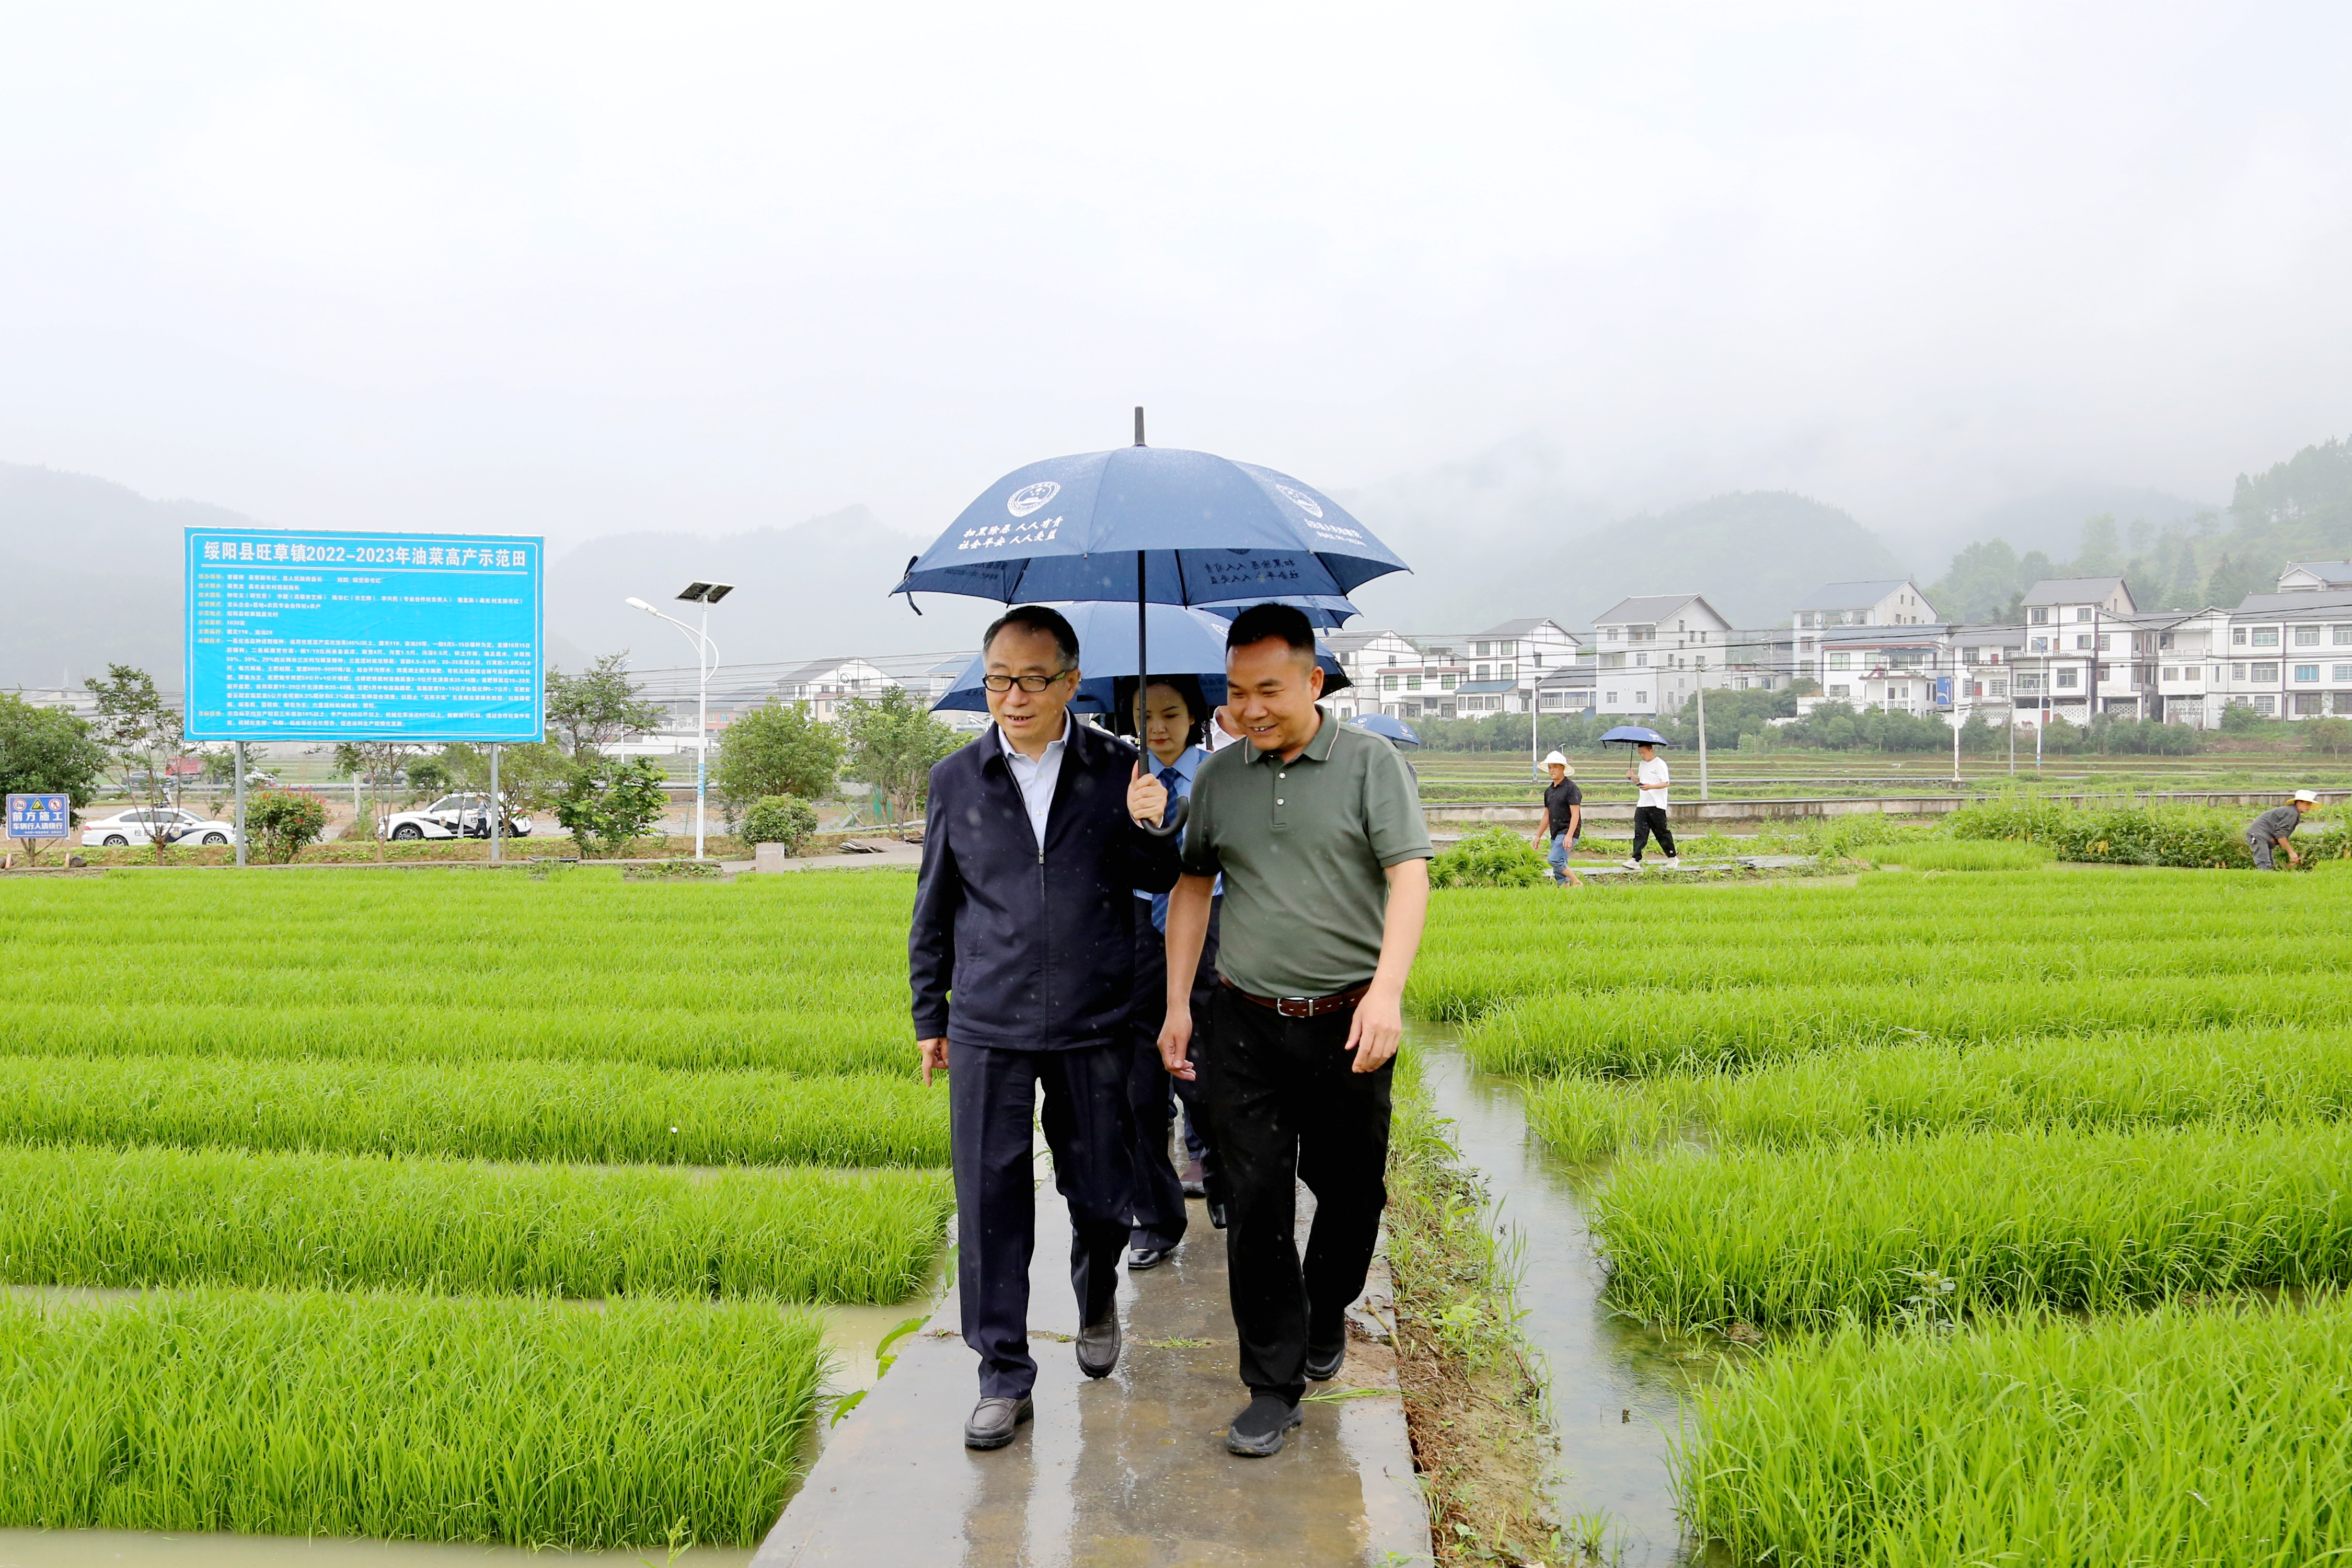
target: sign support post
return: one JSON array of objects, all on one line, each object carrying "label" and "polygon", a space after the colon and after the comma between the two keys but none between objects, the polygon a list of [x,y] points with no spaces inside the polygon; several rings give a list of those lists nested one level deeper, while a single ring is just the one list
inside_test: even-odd
[{"label": "sign support post", "polygon": [[499,744],[493,742],[488,745],[488,781],[489,799],[488,805],[490,823],[489,858],[492,863],[500,862],[504,812],[499,785]]},{"label": "sign support post", "polygon": [[235,814],[236,865],[241,868],[247,865],[247,759],[245,743],[242,740],[232,742],[235,776]]}]

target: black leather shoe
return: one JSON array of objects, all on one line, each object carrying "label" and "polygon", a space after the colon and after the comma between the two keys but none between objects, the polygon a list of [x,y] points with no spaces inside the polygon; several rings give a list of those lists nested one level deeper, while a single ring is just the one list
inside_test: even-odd
[{"label": "black leather shoe", "polygon": [[1125,1262],[1130,1272],[1151,1269],[1164,1262],[1172,1251],[1173,1247],[1137,1247],[1129,1249]]},{"label": "black leather shoe", "polygon": [[1344,1335],[1328,1348],[1319,1346],[1309,1341],[1305,1360],[1305,1374],[1311,1381],[1323,1382],[1332,1380],[1340,1370],[1346,1358],[1346,1342]]},{"label": "black leather shoe", "polygon": [[1213,1229],[1222,1230],[1227,1229],[1228,1220],[1227,1205],[1221,1202],[1212,1200],[1206,1205],[1209,1218]]},{"label": "black leather shoe", "polygon": [[1287,1431],[1302,1423],[1303,1415],[1298,1405],[1272,1394],[1259,1394],[1231,1422],[1226,1441],[1229,1451],[1240,1457],[1271,1457],[1284,1447]]},{"label": "black leather shoe", "polygon": [[1099,1378],[1108,1375],[1116,1368],[1122,1344],[1119,1324],[1115,1308],[1097,1322],[1084,1327],[1076,1339],[1076,1360],[1081,1370],[1089,1377]]},{"label": "black leather shoe", "polygon": [[1034,1401],[1025,1396],[1017,1399],[1000,1397],[980,1399],[964,1428],[964,1446],[974,1450],[992,1450],[1013,1443],[1019,1425],[1033,1419]]}]

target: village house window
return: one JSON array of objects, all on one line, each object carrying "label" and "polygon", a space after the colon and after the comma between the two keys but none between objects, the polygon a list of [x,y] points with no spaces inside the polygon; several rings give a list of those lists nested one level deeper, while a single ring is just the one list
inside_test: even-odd
[{"label": "village house window", "polygon": [[2320,646],[2320,628],[2316,626],[2299,626],[2294,628],[2294,646],[2302,647]]},{"label": "village house window", "polygon": [[2280,646],[2280,627],[2254,627],[2252,635],[2252,646],[2256,647],[2276,647]]},{"label": "village house window", "polygon": [[2275,663],[2255,663],[2251,667],[2253,680],[2260,682],[2277,681],[2279,675],[2279,665]]},{"label": "village house window", "polygon": [[1851,668],[1851,653],[1831,653],[1828,657],[1828,668],[1833,670],[1843,670]]},{"label": "village house window", "polygon": [[2324,693],[2296,693],[2294,699],[2294,710],[2296,716],[2316,716],[2323,711]]},{"label": "village house window", "polygon": [[2298,682],[2316,682],[2319,679],[2319,667],[2315,664],[2298,664],[2294,667],[2294,679]]},{"label": "village house window", "polygon": [[2038,607],[2029,611],[2029,623],[2034,626],[2045,626],[2050,624],[2050,613],[2047,608]]}]

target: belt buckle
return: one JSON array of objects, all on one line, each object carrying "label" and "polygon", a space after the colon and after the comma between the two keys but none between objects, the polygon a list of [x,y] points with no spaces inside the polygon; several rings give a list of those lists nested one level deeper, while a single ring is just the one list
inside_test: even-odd
[{"label": "belt buckle", "polygon": [[1302,996],[1275,998],[1276,1010],[1279,1016],[1291,1018],[1310,1018],[1314,1016],[1315,999]]}]

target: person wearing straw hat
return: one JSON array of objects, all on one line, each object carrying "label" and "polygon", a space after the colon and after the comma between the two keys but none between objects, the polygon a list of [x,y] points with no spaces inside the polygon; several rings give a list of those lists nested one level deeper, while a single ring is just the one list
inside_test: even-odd
[{"label": "person wearing straw hat", "polygon": [[1547,848],[1554,885],[1584,886],[1569,863],[1581,831],[1581,792],[1573,780],[1574,770],[1561,752],[1554,750],[1542,760],[1550,778],[1543,793],[1544,817],[1537,837],[1538,847]]},{"label": "person wearing straw hat", "polygon": [[2315,791],[2305,789],[2295,791],[2291,802],[2262,813],[2249,826],[2247,832],[2248,846],[2257,869],[2275,870],[2274,851],[2284,851],[2291,864],[2301,864],[2290,840],[2304,815],[2316,808],[2319,797]]}]

